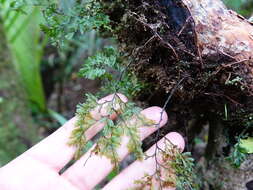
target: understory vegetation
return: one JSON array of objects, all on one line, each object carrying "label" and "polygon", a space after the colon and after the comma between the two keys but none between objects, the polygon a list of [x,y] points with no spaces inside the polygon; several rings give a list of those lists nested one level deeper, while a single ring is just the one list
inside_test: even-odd
[{"label": "understory vegetation", "polygon": [[[121,163],[116,150],[121,144],[122,136],[129,136],[128,149],[132,154],[132,158],[142,160],[146,158],[161,155],[163,163],[157,162],[156,172],[152,175],[145,174],[142,179],[135,181],[139,189],[155,189],[153,181],[159,180],[159,190],[168,187],[175,187],[179,190],[216,189],[223,189],[222,183],[214,187],[213,182],[218,175],[214,174],[209,175],[208,171],[214,160],[218,162],[225,160],[229,167],[238,170],[253,152],[253,113],[248,113],[252,105],[247,109],[243,107],[239,109],[235,106],[240,104],[225,94],[213,93],[212,89],[219,90],[216,78],[223,77],[216,73],[215,66],[211,64],[200,74],[191,60],[173,60],[170,55],[177,57],[178,52],[164,40],[164,36],[169,36],[164,28],[154,29],[165,23],[156,23],[157,18],[161,19],[160,10],[155,10],[144,3],[144,7],[134,7],[132,1],[127,8],[127,1],[73,0],[56,0],[52,1],[44,0],[0,0],[0,154],[0,167],[23,152],[44,137],[52,133],[75,114],[78,119],[69,141],[69,146],[78,147],[74,159],[79,159],[96,141],[97,145],[92,153],[108,157],[116,169],[112,175],[117,174],[121,169]],[[138,133],[138,128],[160,125],[146,118],[140,113],[143,108],[152,105],[163,107],[163,112],[167,112],[171,121],[150,138],[142,142]],[[184,135],[187,145],[183,153],[168,140],[165,140],[165,151],[160,150],[157,142],[170,131],[177,131]],[[223,0],[226,5],[249,19],[253,11],[253,1]],[[231,92],[247,91],[243,78],[232,73],[223,87]],[[105,125],[98,140],[86,141],[85,133],[95,122],[103,122]],[[95,120],[90,113],[94,109],[101,110],[106,108],[108,115],[102,116],[99,120]],[[97,100],[109,94],[113,94],[113,100],[100,104]],[[147,155],[143,152],[153,145],[156,145],[156,153],[152,155]],[[124,94],[130,100],[126,103],[119,97],[119,93]],[[145,17],[146,12],[153,23],[152,27]],[[109,116],[116,114],[121,116],[115,120]],[[128,119],[135,117],[135,122],[129,124]],[[172,65],[168,66],[166,60],[170,60]],[[240,99],[247,99],[243,94]],[[180,50],[180,53],[191,54]],[[188,90],[182,90],[185,85]],[[219,143],[213,140],[219,138]],[[215,104],[210,103],[213,99]]]}]

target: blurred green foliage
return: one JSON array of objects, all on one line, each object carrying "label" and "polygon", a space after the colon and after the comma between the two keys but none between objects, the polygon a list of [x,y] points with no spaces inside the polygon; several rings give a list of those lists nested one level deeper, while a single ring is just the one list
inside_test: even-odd
[{"label": "blurred green foliage", "polygon": [[33,107],[42,111],[46,111],[46,104],[42,84],[40,72],[40,66],[41,60],[43,53],[43,49],[46,41],[40,41],[41,33],[39,25],[42,21],[42,16],[38,8],[34,7],[22,7],[22,12],[17,10],[21,10],[18,6],[10,1],[4,1],[1,5],[0,13],[4,23],[4,30],[11,53],[13,61],[15,65],[17,73],[22,81],[23,86],[24,86],[30,103]]},{"label": "blurred green foliage", "polygon": [[253,137],[249,137],[246,139],[241,139],[240,142],[240,147],[244,149],[245,149],[245,153],[252,154],[253,152]]},{"label": "blurred green foliage", "polygon": [[2,126],[1,121],[0,124],[0,167],[7,163],[22,153],[28,148],[20,139],[20,134],[22,133],[15,125],[11,124],[8,126]]},{"label": "blurred green foliage", "polygon": [[66,46],[66,42],[73,39],[76,35],[80,34],[82,35],[86,32],[90,31],[94,29],[104,28],[110,31],[109,24],[109,17],[102,13],[100,5],[97,1],[92,0],[78,1],[71,0],[67,1],[66,0],[62,0],[57,3],[53,2],[48,3],[46,6],[42,6],[42,10],[45,20],[45,24],[41,24],[41,28],[50,38],[53,44],[63,48]]},{"label": "blurred green foliage", "polygon": [[250,17],[253,13],[253,0],[223,0],[226,5],[230,8],[234,10],[240,14],[246,17]]},{"label": "blurred green foliage", "polygon": [[37,140],[36,130],[35,126],[33,122],[30,114],[30,110],[27,101],[26,94],[21,81],[17,73],[11,56],[11,52],[8,47],[7,38],[3,29],[3,22],[0,16],[0,82],[0,94],[1,98],[0,107],[0,166],[6,163],[24,151],[28,146],[33,144]]},{"label": "blurred green foliage", "polygon": [[244,161],[246,160],[247,156],[246,152],[245,154],[245,149],[241,147],[239,143],[236,143],[234,146],[232,151],[227,159],[231,164],[233,166],[236,168],[239,168]]}]

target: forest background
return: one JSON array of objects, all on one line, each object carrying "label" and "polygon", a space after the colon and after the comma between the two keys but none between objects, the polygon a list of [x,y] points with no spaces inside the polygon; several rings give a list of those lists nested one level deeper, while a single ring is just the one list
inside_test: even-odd
[{"label": "forest background", "polygon": [[[75,0],[58,0],[57,4],[64,14],[71,15],[71,20],[64,19],[57,21],[52,18],[56,7],[50,6],[43,8],[34,5],[32,1],[12,1],[0,0],[0,166],[4,165],[25,151],[37,142],[44,138],[56,130],[75,114],[77,103],[84,102],[86,93],[99,93],[104,79],[99,78],[91,81],[96,76],[83,77],[85,70],[80,70],[84,64],[94,61],[94,59],[99,58],[98,53],[102,51],[108,51],[117,49],[117,43],[115,39],[106,37],[106,35],[101,36],[98,32],[88,27],[84,30],[80,27],[88,26],[90,21],[85,18],[81,18],[74,14],[71,9],[74,9]],[[253,0],[224,0],[224,3],[230,8],[247,18],[251,18],[253,11]],[[196,147],[193,157],[198,161],[202,154],[208,138],[208,134],[202,134],[194,139]],[[59,22],[57,27],[52,30],[47,29],[48,25],[52,26],[57,24]],[[107,22],[105,17],[99,24],[97,21],[97,27]],[[68,31],[67,35],[62,36],[61,30]],[[244,156],[238,153],[236,157],[240,158]],[[240,163],[240,159],[234,162],[235,165]],[[104,74],[92,73],[97,76]],[[117,76],[117,72],[112,74]]]}]

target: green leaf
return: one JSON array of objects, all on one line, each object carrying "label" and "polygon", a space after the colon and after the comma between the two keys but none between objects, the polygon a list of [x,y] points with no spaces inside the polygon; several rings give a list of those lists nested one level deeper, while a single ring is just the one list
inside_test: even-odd
[{"label": "green leaf", "polygon": [[53,118],[58,121],[61,125],[64,125],[67,121],[67,119],[63,116],[60,114],[50,109],[49,108],[48,112],[52,118]]},{"label": "green leaf", "polygon": [[4,100],[1,96],[0,99],[0,104],[4,102]]},{"label": "green leaf", "polygon": [[25,7],[21,8],[28,14],[23,14],[23,12],[17,11],[13,11],[12,8],[15,4],[10,5],[8,1],[4,6],[0,8],[1,15],[4,19],[5,32],[8,39],[8,41],[12,55],[14,61],[15,67],[25,89],[31,105],[34,105],[42,111],[46,111],[46,105],[43,87],[40,72],[40,65],[42,57],[44,45],[46,41],[41,42],[41,36],[39,24],[42,22],[42,16],[39,9],[35,7]]},{"label": "green leaf", "polygon": [[50,37],[53,44],[63,48],[67,47],[68,43],[73,39],[76,34],[83,34],[92,30],[101,28],[111,30],[109,25],[110,21],[108,16],[107,16],[102,12],[100,3],[98,1],[90,0],[81,1],[69,0],[60,0],[58,4],[54,1],[48,1],[47,6],[43,8],[43,14],[46,21],[45,25],[42,25],[42,30]]},{"label": "green leaf", "polygon": [[106,79],[111,80],[113,77],[113,75],[108,71],[114,69],[114,70],[118,70],[119,66],[119,62],[117,61],[118,53],[115,49],[111,47],[108,47],[103,50],[104,51],[99,52],[94,56],[88,58],[82,68],[79,73],[79,75],[89,79],[93,80],[97,78],[102,79]]},{"label": "green leaf", "polygon": [[113,170],[106,178],[109,182],[110,181],[115,177],[118,175],[118,171],[117,170]]},{"label": "green leaf", "polygon": [[252,154],[253,152],[253,137],[250,137],[246,139],[241,139],[240,142],[240,147],[244,149],[246,152],[247,153]]}]

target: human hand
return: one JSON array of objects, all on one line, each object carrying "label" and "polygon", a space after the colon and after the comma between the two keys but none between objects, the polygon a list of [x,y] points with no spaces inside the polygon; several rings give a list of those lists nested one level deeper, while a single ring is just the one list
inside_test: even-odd
[{"label": "human hand", "polygon": [[[61,174],[59,172],[73,157],[76,150],[75,147],[68,146],[69,138],[74,127],[77,118],[73,118],[54,133],[33,147],[11,162],[2,168],[0,170],[0,189],[3,190],[87,190],[92,189],[112,171],[113,166],[110,160],[103,156],[91,154],[92,149],[90,150],[77,161],[74,164]],[[137,187],[133,182],[142,178],[146,173],[151,174],[155,172],[156,162],[154,158],[149,158],[143,161],[136,161],[125,169],[102,189],[105,190],[122,190]],[[142,113],[145,117],[158,123],[159,121],[161,127],[165,125],[167,121],[167,114],[164,112],[161,118],[162,109],[158,107],[151,107],[142,111]],[[168,139],[175,145],[182,150],[184,149],[184,141],[181,135],[173,132],[168,134],[166,137]],[[103,123],[96,123],[95,125],[86,131],[85,135],[88,140],[95,136],[103,127]],[[157,130],[157,126],[152,126],[148,127],[139,127],[141,139],[145,138]],[[118,151],[120,160],[127,156],[128,153],[126,137]],[[150,156],[155,150],[155,145],[146,152]],[[112,96],[107,96],[99,101],[107,101],[112,99]],[[162,149],[165,145],[161,139],[158,144]],[[122,100],[127,101],[127,100],[122,94],[120,96]],[[94,116],[99,113],[92,113]],[[88,158],[88,162],[84,165],[84,164]],[[173,188],[166,188],[172,190]]]}]

